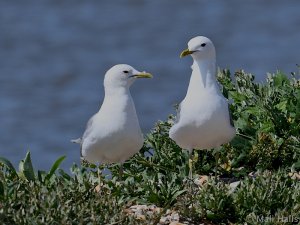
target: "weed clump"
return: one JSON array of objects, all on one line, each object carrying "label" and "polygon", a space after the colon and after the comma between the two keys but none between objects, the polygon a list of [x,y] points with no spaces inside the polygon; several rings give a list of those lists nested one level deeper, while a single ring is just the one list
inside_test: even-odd
[{"label": "weed clump", "polygon": [[[228,98],[233,100],[230,109],[237,132],[236,137],[229,143],[222,146],[217,164],[218,170],[217,177],[214,177],[215,159],[213,151],[200,150],[194,152],[193,158],[196,162],[193,171],[195,180],[188,179],[188,153],[182,150],[169,137],[168,132],[175,119],[171,114],[166,121],[159,121],[146,137],[144,148],[123,164],[123,172],[120,176],[120,165],[116,164],[108,165],[112,175],[109,179],[97,171],[106,168],[105,164],[98,168],[94,165],[84,164],[80,166],[74,165],[69,173],[58,168],[65,157],[58,158],[49,171],[35,171],[31,161],[30,152],[20,163],[18,172],[7,159],[0,157],[0,224],[169,224],[166,215],[176,215],[177,220],[191,224],[282,224],[282,221],[292,224],[300,222],[300,173],[300,82],[293,73],[291,80],[281,72],[268,76],[267,82],[263,84],[254,82],[254,76],[241,71],[235,72],[235,82],[228,70],[219,71],[218,78],[223,87],[223,94]],[[138,209],[137,205],[142,205],[146,215],[138,215],[131,213],[130,208]],[[205,179],[199,182],[200,177]]]}]

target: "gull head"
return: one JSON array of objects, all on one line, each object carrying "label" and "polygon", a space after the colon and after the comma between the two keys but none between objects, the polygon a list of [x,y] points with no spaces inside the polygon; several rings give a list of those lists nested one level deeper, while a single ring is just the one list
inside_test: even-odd
[{"label": "gull head", "polygon": [[188,42],[188,48],[183,51],[182,52],[180,56],[180,57],[184,57],[188,55],[191,55],[194,60],[200,60],[211,59],[215,59],[216,55],[215,50],[215,48],[211,40],[206,37],[202,36],[198,36],[193,38]]},{"label": "gull head", "polygon": [[119,64],[114,66],[107,71],[105,75],[104,82],[104,86],[107,87],[130,87],[133,82],[138,78],[152,78],[152,76],[150,73],[137,71],[137,70],[132,67],[132,66],[124,64]]}]

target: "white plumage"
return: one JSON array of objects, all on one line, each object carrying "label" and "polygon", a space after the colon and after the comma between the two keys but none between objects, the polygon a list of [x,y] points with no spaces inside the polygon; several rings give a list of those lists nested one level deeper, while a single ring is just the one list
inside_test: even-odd
[{"label": "white plumage", "polygon": [[149,78],[153,76],[145,72],[139,72],[129,65],[121,64],[113,67],[105,73],[104,83],[105,95],[103,103],[100,109],[89,121],[82,138],[72,141],[81,144],[81,154],[83,158],[92,163],[122,163],[128,159],[136,153],[142,148],[144,140],[140,127],[133,100],[131,96],[129,88],[136,78]]},{"label": "white plumage", "polygon": [[222,94],[216,80],[216,59],[215,48],[212,42],[207,37],[199,36],[192,39],[188,42],[188,49],[182,52],[181,57],[188,55],[191,55],[193,59],[192,72],[189,85],[186,96],[179,106],[179,110],[177,116],[177,120],[170,130],[168,135],[182,148],[191,151],[194,149],[210,149],[219,147],[223,144],[229,142],[235,135],[235,129],[231,123],[228,107],[227,99]]}]

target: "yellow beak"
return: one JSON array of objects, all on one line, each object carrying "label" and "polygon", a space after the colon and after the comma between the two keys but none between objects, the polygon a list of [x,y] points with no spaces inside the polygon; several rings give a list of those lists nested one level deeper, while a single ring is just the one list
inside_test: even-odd
[{"label": "yellow beak", "polygon": [[132,75],[132,77],[137,78],[152,78],[153,77],[152,74],[145,72],[142,72]]},{"label": "yellow beak", "polygon": [[191,51],[188,49],[186,49],[182,51],[180,55],[180,58],[185,57],[185,56],[193,54],[195,51]]}]

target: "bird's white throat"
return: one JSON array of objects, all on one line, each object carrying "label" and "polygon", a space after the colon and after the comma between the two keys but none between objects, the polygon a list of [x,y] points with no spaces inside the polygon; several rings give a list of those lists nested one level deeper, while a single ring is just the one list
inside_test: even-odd
[{"label": "bird's white throat", "polygon": [[194,60],[192,67],[192,73],[187,94],[188,95],[192,94],[193,95],[197,93],[198,94],[203,91],[214,91],[219,92],[218,83],[217,85],[216,78],[216,61],[211,59],[209,60],[204,60],[198,61]]},{"label": "bird's white throat", "polygon": [[105,97],[114,96],[120,96],[127,95],[131,95],[130,92],[129,87],[127,86],[123,86],[112,85],[108,86],[104,86],[105,93]]}]

